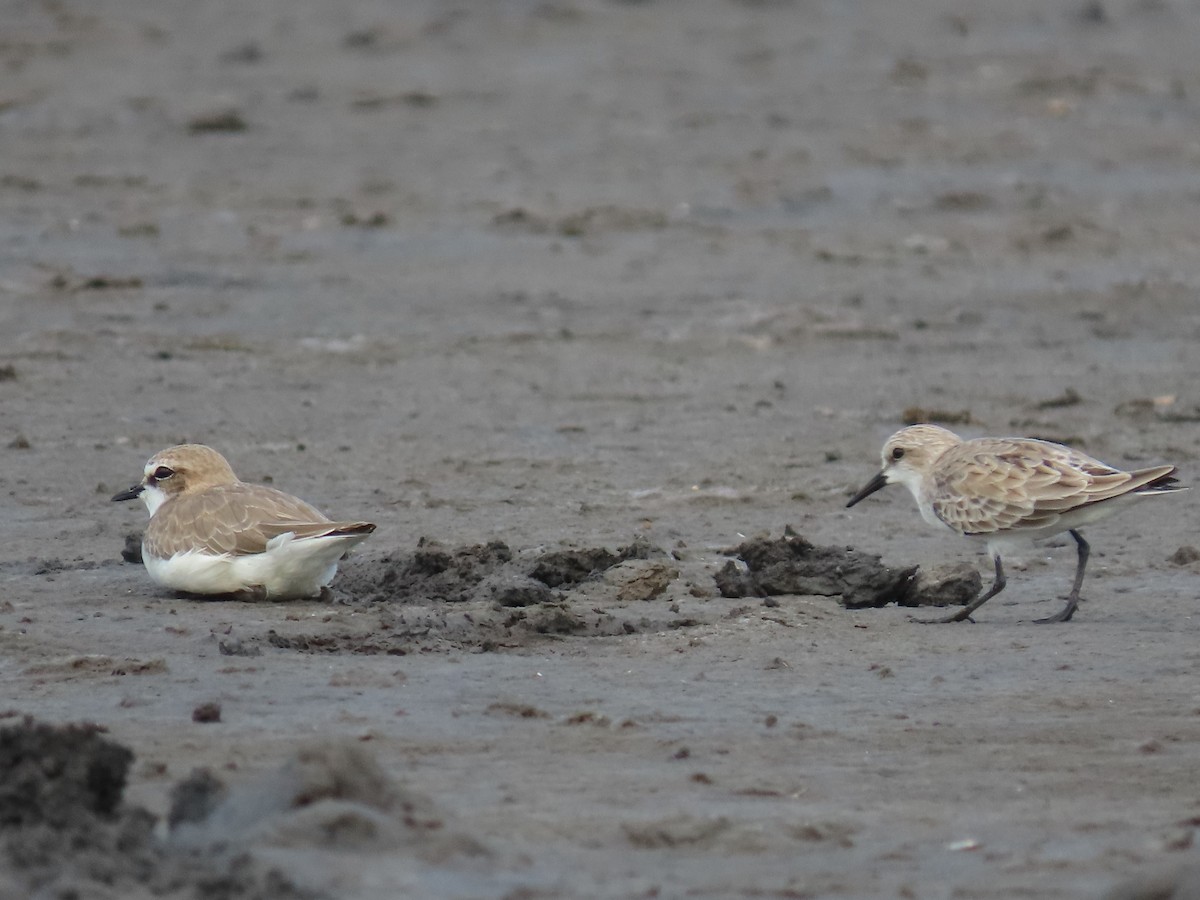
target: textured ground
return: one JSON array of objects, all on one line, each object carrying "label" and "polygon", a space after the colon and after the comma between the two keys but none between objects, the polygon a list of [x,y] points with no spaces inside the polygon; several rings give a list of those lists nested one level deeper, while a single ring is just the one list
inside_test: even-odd
[{"label": "textured ground", "polygon": [[[845,511],[845,499],[876,471],[881,442],[907,419],[938,418],[971,435],[1019,433],[1067,440],[1116,465],[1174,462],[1193,484],[1200,451],[1200,191],[1198,6],[1181,0],[1076,3],[523,0],[417,2],[18,0],[5,9],[0,51],[0,712],[56,724],[92,721],[134,753],[119,821],[168,816],[174,787],[205,766],[233,798],[212,826],[249,855],[240,890],[346,897],[1096,897],[1130,874],[1188,864],[1199,810],[1198,563],[1176,550],[1200,543],[1200,511],[1187,493],[1088,530],[1094,551],[1080,614],[1061,628],[1031,624],[1063,601],[1075,557],[1069,539],[1030,552],[973,626],[920,627],[899,607],[847,611],[831,596],[722,597],[714,580],[734,546],[790,526],[821,547],[854,547],[896,569],[976,560],[974,548],[929,531],[899,488]],[[119,554],[144,512],[107,497],[136,480],[148,455],[182,439],[215,444],[247,481],[270,481],[337,515],[380,525],[335,585],[335,604],[196,603],[165,596]],[[339,788],[311,813],[296,752],[337,738],[370,755],[389,791],[419,793],[458,839],[438,848],[406,837],[404,815]],[[160,894],[220,894],[183,866],[138,885]],[[178,850],[161,822],[153,840],[139,831],[130,867]],[[328,780],[359,758],[335,744]],[[61,857],[60,883],[97,878]]]}]

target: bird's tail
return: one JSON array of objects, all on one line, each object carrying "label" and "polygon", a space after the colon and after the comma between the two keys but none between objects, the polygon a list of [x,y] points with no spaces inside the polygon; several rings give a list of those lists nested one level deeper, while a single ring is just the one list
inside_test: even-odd
[{"label": "bird's tail", "polygon": [[1134,493],[1170,493],[1189,489],[1188,486],[1180,484],[1179,479],[1174,476],[1176,468],[1172,466],[1167,468],[1164,472],[1136,489]]},{"label": "bird's tail", "polygon": [[373,533],[376,528],[374,523],[359,522],[357,523],[338,523],[335,528],[327,532],[327,536],[351,536],[358,535],[365,536]]}]

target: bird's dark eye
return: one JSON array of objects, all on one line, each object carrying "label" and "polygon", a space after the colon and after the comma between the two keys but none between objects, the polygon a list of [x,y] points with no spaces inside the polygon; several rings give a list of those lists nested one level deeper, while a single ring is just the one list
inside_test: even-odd
[{"label": "bird's dark eye", "polygon": [[154,472],[152,477],[157,481],[165,480],[171,477],[175,474],[171,468],[164,466],[158,466]]},{"label": "bird's dark eye", "polygon": [[892,450],[891,455],[891,460],[897,461],[903,458],[906,452],[903,447],[897,447]]}]

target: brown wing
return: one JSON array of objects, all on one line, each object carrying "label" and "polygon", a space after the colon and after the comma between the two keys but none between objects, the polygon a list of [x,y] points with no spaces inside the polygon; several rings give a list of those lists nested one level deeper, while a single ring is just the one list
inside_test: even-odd
[{"label": "brown wing", "polygon": [[936,516],[962,534],[987,534],[1007,530],[1038,529],[1054,525],[1065,511],[1113,498],[1136,490],[1172,471],[1170,466],[1129,473],[1111,467],[1080,452],[1056,444],[1032,440],[979,439],[953,449],[950,457],[939,462],[935,475],[931,500]]},{"label": "brown wing", "polygon": [[239,483],[215,487],[195,495],[184,495],[169,501],[157,510],[147,530],[144,541],[151,555],[166,557],[189,550],[201,550],[215,554],[245,555],[262,552],[271,538],[293,531],[299,538],[338,533],[358,533],[375,527],[366,523],[334,523],[312,506],[295,497],[270,488]]}]

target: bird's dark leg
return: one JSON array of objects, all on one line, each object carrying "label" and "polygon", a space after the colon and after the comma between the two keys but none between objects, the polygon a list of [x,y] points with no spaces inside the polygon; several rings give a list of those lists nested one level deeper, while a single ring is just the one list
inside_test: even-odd
[{"label": "bird's dark leg", "polygon": [[1069,621],[1075,612],[1080,600],[1080,592],[1090,548],[1088,544],[1076,530],[1072,529],[1068,532],[1077,543],[1078,555],[1077,568],[1073,586],[1068,598],[1066,606],[1057,614],[1047,617],[1034,620],[1038,624],[1045,624]]},{"label": "bird's dark leg", "polygon": [[938,624],[962,621],[974,621],[970,616],[987,601],[1002,591],[1006,585],[1006,581],[1002,566],[1001,558],[997,553],[994,557],[995,567],[995,578],[990,588],[984,593],[957,612],[947,617],[932,619],[914,619],[914,621],[924,624]]}]

